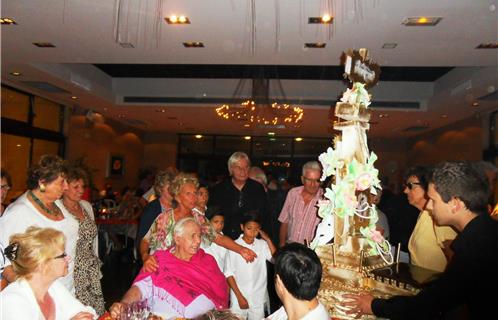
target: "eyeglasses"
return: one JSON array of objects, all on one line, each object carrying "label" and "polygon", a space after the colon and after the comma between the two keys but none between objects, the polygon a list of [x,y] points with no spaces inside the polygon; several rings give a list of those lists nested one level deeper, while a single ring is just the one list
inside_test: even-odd
[{"label": "eyeglasses", "polygon": [[304,176],[303,177],[304,181],[308,183],[316,183],[320,184],[321,183],[320,179],[314,179],[308,178]]},{"label": "eyeglasses", "polygon": [[243,194],[241,191],[239,194],[238,205],[238,207],[241,208],[244,206]]},{"label": "eyeglasses", "polygon": [[68,256],[67,253],[63,252],[65,253],[62,253],[62,254],[55,257],[52,259],[63,259]]},{"label": "eyeglasses", "polygon": [[419,182],[407,182],[404,184],[404,188],[409,188],[407,189],[412,190],[415,185],[421,185],[421,183]]},{"label": "eyeglasses", "polygon": [[11,188],[11,186],[7,184],[3,184],[5,185],[0,185],[2,191],[3,190],[9,191]]}]

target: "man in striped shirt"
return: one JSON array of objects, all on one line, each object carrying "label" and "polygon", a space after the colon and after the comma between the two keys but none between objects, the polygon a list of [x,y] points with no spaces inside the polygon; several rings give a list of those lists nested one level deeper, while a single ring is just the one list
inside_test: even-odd
[{"label": "man in striped shirt", "polygon": [[320,220],[317,214],[318,211],[317,202],[322,198],[323,190],[320,185],[321,167],[317,161],[309,161],[303,166],[301,180],[304,185],[291,189],[288,194],[278,220],[281,222],[279,238],[279,246],[283,247],[286,243],[297,242],[302,244],[311,242],[315,235],[316,228]]}]

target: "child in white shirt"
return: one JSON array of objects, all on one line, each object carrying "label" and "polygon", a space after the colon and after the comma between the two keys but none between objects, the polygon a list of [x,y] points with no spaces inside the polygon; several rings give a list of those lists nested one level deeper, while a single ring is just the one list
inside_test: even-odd
[{"label": "child in white shirt", "polygon": [[[201,243],[201,248],[207,253],[214,257],[220,269],[220,271],[224,272],[225,261],[228,250],[225,248],[216,244],[216,243],[212,242],[211,245],[207,246]],[[222,212],[217,208],[213,209],[209,208],[206,212],[206,216],[210,221],[215,231],[220,234],[224,234],[222,232],[224,225],[224,216]]]},{"label": "child in white shirt", "polygon": [[[264,318],[264,306],[267,295],[266,291],[267,285],[267,279],[266,260],[271,261],[273,255],[277,250],[269,237],[261,228],[260,216],[256,211],[245,213],[242,220],[241,228],[243,232],[235,242],[254,251],[258,256],[252,263],[248,263],[236,253],[228,251],[225,263],[225,273],[230,289],[230,307],[233,312],[249,320],[260,320]],[[262,239],[255,238],[260,234]]]}]

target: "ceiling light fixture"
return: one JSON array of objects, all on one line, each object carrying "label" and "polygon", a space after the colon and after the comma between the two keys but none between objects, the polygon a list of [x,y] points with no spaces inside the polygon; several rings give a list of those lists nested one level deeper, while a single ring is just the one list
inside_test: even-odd
[{"label": "ceiling light fixture", "polygon": [[200,48],[204,47],[204,44],[201,42],[183,42],[183,46],[187,48]]},{"label": "ceiling light fixture", "polygon": [[403,25],[408,26],[434,26],[438,24],[442,19],[442,17],[430,17],[420,16],[418,17],[409,17],[404,19],[402,23]]},{"label": "ceiling light fixture", "polygon": [[472,106],[475,107],[479,106],[479,102],[476,101],[472,103]]},{"label": "ceiling light fixture", "polygon": [[13,76],[19,76],[23,75],[19,72],[14,71],[14,72],[9,73]]},{"label": "ceiling light fixture", "polygon": [[76,96],[72,96],[71,99],[76,100],[79,98]]},{"label": "ceiling light fixture", "polygon": [[382,49],[393,49],[397,47],[397,43],[385,43],[382,47]]},{"label": "ceiling light fixture", "polygon": [[299,137],[297,137],[294,139],[296,142],[300,142],[303,141],[303,138]]},{"label": "ceiling light fixture", "polygon": [[268,132],[267,134],[270,136],[275,136],[275,133],[273,132]]},{"label": "ceiling light fixture", "polygon": [[251,136],[245,136],[244,139],[247,140],[251,140]]},{"label": "ceiling light fixture", "polygon": [[2,18],[0,18],[0,23],[3,25],[17,25],[17,23],[14,19],[6,17]]},{"label": "ceiling light fixture", "polygon": [[332,16],[328,14],[325,14],[320,17],[309,17],[308,20],[308,24],[332,24],[333,22],[333,18]]},{"label": "ceiling light fixture", "polygon": [[196,139],[201,139],[203,136],[199,134],[198,134],[196,135],[195,136]]},{"label": "ceiling light fixture", "polygon": [[34,45],[41,48],[55,48],[55,45],[51,43],[47,42],[34,42],[33,45]]},{"label": "ceiling light fixture", "polygon": [[304,47],[307,48],[315,48],[322,49],[326,47],[326,43],[305,43]]},{"label": "ceiling light fixture", "polygon": [[174,15],[172,15],[168,17],[165,17],[165,21],[169,24],[191,24],[189,18],[183,15],[178,16]]},{"label": "ceiling light fixture", "polygon": [[443,114],[442,113],[441,118],[446,119],[444,118],[448,118],[448,115],[447,114]]},{"label": "ceiling light fixture", "polygon": [[271,88],[275,88],[275,94],[282,103],[270,98],[270,80],[263,78],[263,71],[260,69],[260,77],[252,79],[252,86],[251,97],[248,98],[244,93],[250,90],[244,90],[246,87],[247,79],[240,79],[235,89],[234,93],[230,102],[221,105],[214,110],[219,117],[225,120],[234,120],[240,122],[246,127],[253,124],[272,129],[277,128],[284,128],[287,126],[299,127],[301,123],[304,115],[304,110],[298,106],[293,106],[282,101],[287,101],[280,79],[272,79],[276,84]]}]

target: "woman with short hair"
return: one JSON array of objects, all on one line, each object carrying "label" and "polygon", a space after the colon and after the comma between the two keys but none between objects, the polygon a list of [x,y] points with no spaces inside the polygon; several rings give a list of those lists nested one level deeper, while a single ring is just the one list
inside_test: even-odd
[{"label": "woman with short hair", "polygon": [[0,301],[2,305],[0,309],[0,319],[6,320],[29,319],[79,320],[96,319],[95,311],[91,307],[87,307],[77,300],[71,294],[63,285],[55,280],[68,274],[68,263],[71,258],[66,254],[64,233],[51,228],[41,228],[32,226],[28,228],[25,233],[19,233],[11,235],[9,245],[5,250],[5,254],[10,261],[17,277],[16,281],[12,283],[0,293]]},{"label": "woman with short hair", "polygon": [[[60,208],[56,202],[67,188],[66,173],[66,164],[61,158],[55,155],[43,155],[38,163],[30,167],[28,171],[28,175],[27,186],[28,190],[6,209],[5,213],[0,219],[0,243],[7,244],[11,235],[15,233],[24,232],[28,226],[49,227],[63,232],[66,238],[66,245],[65,252],[74,258],[76,249],[76,243],[78,236],[78,223],[73,216]],[[70,292],[74,294],[74,284],[73,279],[74,261],[70,260],[68,274],[60,279],[59,281],[63,283]],[[9,282],[15,281],[15,274],[8,262],[3,274],[4,278]]]},{"label": "woman with short hair", "polygon": [[94,219],[93,209],[90,203],[82,199],[88,180],[87,174],[80,166],[68,166],[67,175],[68,188],[64,192],[62,200],[58,200],[58,204],[78,221],[79,225],[78,237],[76,249],[74,276],[75,292],[76,296],[83,304],[92,306],[100,316],[105,310],[104,302],[100,280],[102,276],[100,269],[102,264],[98,256],[97,238],[98,232]]}]

